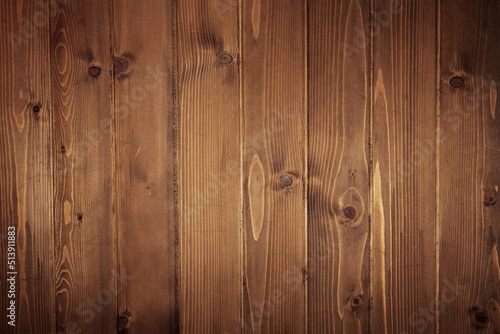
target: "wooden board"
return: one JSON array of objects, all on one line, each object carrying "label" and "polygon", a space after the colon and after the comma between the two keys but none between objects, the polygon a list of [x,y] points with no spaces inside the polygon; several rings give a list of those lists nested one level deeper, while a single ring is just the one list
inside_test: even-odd
[{"label": "wooden board", "polygon": [[71,1],[61,7],[51,20],[51,65],[53,116],[53,128],[55,239],[54,271],[57,332],[104,333],[116,331],[116,299],[115,286],[117,278],[115,274],[113,212],[112,130],[110,40],[109,8],[106,2],[93,0],[89,1]]},{"label": "wooden board", "polygon": [[[2,313],[0,324],[0,333],[50,333],[55,331],[54,304],[54,285],[52,279],[52,261],[53,239],[51,127],[49,60],[49,15],[44,13],[37,5],[36,1],[3,1],[0,5],[0,145],[0,199],[1,271],[0,306]],[[16,235],[15,246],[16,259],[13,268],[7,267],[8,239],[9,227],[14,227]],[[15,301],[16,316],[15,327],[8,325],[7,310],[11,300]],[[6,280],[12,276],[7,272],[15,272],[15,298],[7,298],[10,287]]]},{"label": "wooden board", "polygon": [[174,169],[174,140],[172,24],[172,7],[167,1],[113,1],[114,43],[114,115],[116,127],[116,163],[115,167],[116,183],[116,203],[118,246],[118,270],[123,280],[118,280],[118,330],[130,333],[155,333],[175,331],[175,306]]},{"label": "wooden board", "polygon": [[374,331],[379,329],[381,333],[434,333],[437,327],[435,306],[436,288],[436,258],[435,251],[436,213],[436,163],[437,85],[436,81],[437,57],[437,7],[428,1],[415,1],[399,3],[393,1],[375,0],[372,14],[373,60],[372,161],[373,186],[372,190],[373,210],[371,236],[371,276],[372,304],[371,323]]},{"label": "wooden board", "polygon": [[[241,17],[242,33],[242,100],[244,128],[243,149],[244,239],[244,265],[243,272],[245,276],[244,302],[245,333],[303,333],[305,329],[306,305],[306,243],[305,190],[307,177],[306,160],[306,102],[305,1],[299,0],[277,1],[265,0],[243,1]],[[287,55],[285,62],[281,55]]]},{"label": "wooden board", "polygon": [[440,251],[439,290],[442,309],[440,316],[440,332],[459,333],[489,333],[500,332],[500,271],[498,259],[498,241],[500,237],[498,193],[500,168],[500,144],[497,96],[500,79],[500,68],[498,61],[500,54],[500,5],[498,1],[484,1],[480,2],[464,0],[456,1],[441,0],[441,64],[440,83],[441,89],[439,179],[439,195]]},{"label": "wooden board", "polygon": [[368,249],[369,213],[370,208],[369,195],[368,147],[369,139],[369,45],[364,32],[367,26],[369,2],[354,0],[350,1],[316,1],[309,4],[308,67],[308,97],[309,141],[308,162],[309,166],[308,213],[308,264],[309,268],[308,305],[308,331],[312,333],[350,333],[369,332],[368,307],[370,298],[369,285]]},{"label": "wooden board", "polygon": [[184,333],[238,333],[241,327],[242,287],[241,262],[241,246],[240,113],[238,56],[238,5],[234,2],[223,3],[219,0],[190,0],[178,2],[176,8],[177,29],[178,99],[178,152],[179,264],[179,277],[178,298],[180,319],[179,330]]}]

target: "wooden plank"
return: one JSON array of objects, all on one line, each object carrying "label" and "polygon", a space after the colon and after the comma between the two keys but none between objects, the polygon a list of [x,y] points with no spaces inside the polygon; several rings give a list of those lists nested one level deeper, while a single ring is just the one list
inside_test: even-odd
[{"label": "wooden plank", "polygon": [[113,204],[112,143],[110,43],[110,14],[107,2],[96,1],[65,1],[51,21],[51,70],[52,74],[54,178],[55,234],[55,268],[57,332],[100,333],[110,333],[116,330],[116,282],[114,254]]},{"label": "wooden plank", "polygon": [[243,166],[244,172],[244,273],[246,281],[244,292],[244,309],[245,333],[303,333],[306,329],[306,307],[305,303],[306,283],[306,249],[305,190],[307,175],[305,163],[306,145],[306,108],[305,10],[306,2],[301,0],[274,1],[268,0],[243,1],[242,8],[242,89],[244,124]]},{"label": "wooden plank", "polygon": [[308,261],[309,265],[308,312],[308,330],[312,333],[352,333],[367,332],[369,327],[368,308],[370,297],[369,288],[368,253],[369,177],[367,160],[369,136],[369,97],[368,93],[369,67],[369,53],[367,37],[364,32],[367,27],[369,1],[314,1],[309,4],[308,67],[309,155],[309,194]]},{"label": "wooden plank", "polygon": [[[36,1],[3,1],[0,5],[0,104],[0,197],[1,272],[0,305],[2,312],[0,323],[0,333],[51,333],[55,331],[54,305],[53,262],[53,237],[51,132],[50,78],[48,74],[50,69],[49,52],[49,13],[43,10]],[[15,263],[7,262],[9,238],[10,233],[15,233],[14,242]],[[14,275],[15,291],[14,296],[10,296],[10,285],[6,279]],[[11,300],[15,302],[15,319],[7,317]],[[11,276],[6,272],[17,272]]]},{"label": "wooden plank", "polygon": [[436,280],[435,234],[436,228],[436,123],[437,97],[436,68],[437,42],[436,38],[437,12],[434,2],[422,0],[407,2],[375,0],[372,15],[373,49],[373,114],[372,129],[373,175],[373,213],[371,235],[371,275],[372,305],[371,324],[374,332],[396,333],[405,332],[434,333],[437,325],[435,316]]},{"label": "wooden plank", "polygon": [[172,68],[173,62],[172,39],[172,8],[169,2],[120,0],[113,2],[114,16],[114,63],[116,142],[116,170],[118,253],[118,266],[121,276],[129,278],[118,295],[119,330],[130,333],[173,333],[175,329],[175,282],[174,195],[174,136],[173,85]]},{"label": "wooden plank", "polygon": [[500,270],[498,260],[498,241],[500,237],[498,193],[500,169],[500,144],[497,95],[500,78],[500,68],[498,61],[500,54],[500,5],[499,1],[441,0],[441,95],[439,175],[440,249],[440,298],[442,302],[440,330],[444,333],[491,333],[500,331],[500,317],[498,305],[500,301]]},{"label": "wooden plank", "polygon": [[178,87],[178,190],[180,251],[179,256],[179,281],[178,300],[180,317],[179,331],[187,333],[239,333],[240,329],[242,284],[241,268],[240,129],[240,112],[238,58],[238,7],[236,2],[216,0],[189,0],[177,2],[177,57],[179,78]]}]

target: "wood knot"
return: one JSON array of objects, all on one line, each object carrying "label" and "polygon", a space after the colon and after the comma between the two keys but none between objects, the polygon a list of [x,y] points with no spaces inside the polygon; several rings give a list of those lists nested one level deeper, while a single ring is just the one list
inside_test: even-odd
[{"label": "wood knot", "polygon": [[127,59],[123,58],[117,57],[114,62],[114,66],[115,76],[124,72],[128,69],[129,63]]},{"label": "wood knot", "polygon": [[476,307],[472,308],[470,312],[471,320],[472,323],[475,328],[483,328],[487,326],[489,321],[489,315],[488,311],[482,308],[481,308]]},{"label": "wood knot", "polygon": [[490,190],[490,191],[485,192],[484,197],[484,205],[487,206],[491,206],[495,204],[497,200],[494,192]]},{"label": "wood knot", "polygon": [[34,105],[36,106],[33,106],[33,112],[36,113],[40,112],[40,107],[38,105]]},{"label": "wood knot", "polygon": [[293,178],[291,176],[287,175],[282,175],[279,180],[280,186],[284,188],[286,187],[290,187],[293,183]]},{"label": "wood knot", "polygon": [[222,53],[218,55],[218,59],[219,63],[225,65],[225,64],[229,64],[233,61],[233,57],[230,54],[226,53]]},{"label": "wood knot", "polygon": [[362,300],[361,296],[352,296],[350,299],[349,303],[352,310],[353,311],[355,311],[362,306]]},{"label": "wood knot", "polygon": [[359,193],[356,188],[350,187],[339,197],[338,204],[334,208],[334,213],[336,217],[337,222],[341,225],[345,225],[351,227],[357,227],[361,222],[363,218],[364,214],[364,201]]},{"label": "wood knot", "polygon": [[92,77],[96,77],[100,74],[101,70],[99,67],[93,66],[89,68],[89,73]]},{"label": "wood knot", "polygon": [[128,333],[129,325],[130,321],[131,313],[129,310],[125,310],[120,313],[117,319],[117,327],[118,331],[120,334],[124,334]]},{"label": "wood knot", "polygon": [[465,82],[464,78],[459,76],[455,76],[450,79],[450,85],[455,88],[459,88],[463,86],[464,86]]},{"label": "wood knot", "polygon": [[351,206],[348,206],[343,209],[343,214],[347,219],[351,219],[352,220],[356,216],[356,212],[355,208]]}]

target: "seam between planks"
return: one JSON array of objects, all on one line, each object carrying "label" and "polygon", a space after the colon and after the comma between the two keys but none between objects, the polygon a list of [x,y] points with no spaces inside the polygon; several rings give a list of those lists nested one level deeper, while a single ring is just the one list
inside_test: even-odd
[{"label": "seam between planks", "polygon": [[303,196],[304,218],[304,261],[305,275],[304,300],[304,332],[308,334],[308,289],[309,285],[308,282],[309,278],[308,243],[308,225],[309,221],[308,210],[308,194],[309,182],[308,159],[309,154],[308,149],[309,142],[308,133],[309,129],[308,118],[308,95],[309,91],[308,82],[308,68],[309,64],[308,57],[309,44],[308,33],[309,15],[308,0],[304,0],[304,57],[304,100],[303,104],[304,112],[304,159]]},{"label": "seam between planks", "polygon": [[180,333],[181,328],[179,299],[181,279],[180,280],[181,271],[180,250],[181,252],[179,230],[180,232],[179,207],[179,191],[178,174],[179,170],[178,133],[179,132],[178,117],[178,88],[179,84],[178,73],[178,60],[177,37],[177,4],[176,0],[171,0],[172,30],[172,57],[173,105],[173,121],[174,171],[174,249],[175,285],[175,309],[174,313],[175,323],[175,333]]},{"label": "seam between planks", "polygon": [[[108,0],[109,12],[109,23],[110,27],[109,36],[109,43],[110,53],[109,62],[111,75],[110,76],[110,81],[111,91],[110,102],[112,123],[111,136],[112,144],[111,142],[112,151],[111,155],[112,171],[112,196],[113,222],[112,226],[114,247],[113,250],[114,269],[118,274],[120,272],[119,261],[119,252],[121,244],[121,240],[118,234],[117,203],[117,189],[116,166],[116,128],[117,130],[115,112],[115,73],[113,64],[114,52],[115,31],[114,22],[114,11],[113,0]],[[118,303],[119,295],[117,292],[114,297],[115,307],[115,321],[119,314],[119,305]],[[115,275],[115,289],[118,288],[118,275]],[[117,320],[115,322],[115,331],[117,326]]]},{"label": "seam between planks", "polygon": [[[437,89],[436,98],[436,141],[435,172],[436,182],[435,193],[436,203],[435,226],[435,300],[439,301],[440,294],[439,284],[440,278],[439,272],[440,268],[439,257],[440,259],[440,187],[440,177],[439,173],[440,165],[440,115],[441,111],[440,98],[441,100],[440,91],[441,63],[441,0],[437,0],[436,3],[436,50],[436,91]],[[435,303],[435,332],[439,334],[440,317],[439,302]]]}]

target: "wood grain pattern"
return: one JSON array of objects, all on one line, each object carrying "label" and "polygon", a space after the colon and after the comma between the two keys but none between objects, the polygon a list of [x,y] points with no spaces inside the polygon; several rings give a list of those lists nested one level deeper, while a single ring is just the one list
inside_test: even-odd
[{"label": "wood grain pattern", "polygon": [[238,55],[238,5],[227,5],[220,11],[219,0],[190,0],[177,2],[177,58],[179,71],[178,102],[179,131],[178,136],[178,154],[179,169],[178,176],[179,196],[180,282],[178,299],[180,316],[179,331],[186,333],[239,333],[241,328],[241,303],[242,287],[241,264],[241,212],[239,84]]},{"label": "wood grain pattern", "polygon": [[[305,56],[305,1],[299,0],[279,1],[255,0],[243,2],[241,11],[242,51],[242,100],[244,123],[243,155],[244,183],[244,272],[246,282],[244,293],[244,317],[246,333],[301,333],[305,332],[306,240],[305,199],[306,162],[305,119],[306,67]],[[256,155],[262,163],[264,183],[262,199],[263,226],[258,239],[253,238],[253,220],[254,214],[252,192],[253,160]],[[281,55],[287,55],[286,62]]]},{"label": "wood grain pattern", "polygon": [[[50,22],[51,32],[51,72],[52,76],[54,181],[55,239],[55,314],[57,322],[57,332],[104,333],[116,331],[116,318],[115,277],[112,179],[112,134],[111,107],[110,28],[108,3],[93,0],[89,1],[72,1],[62,6]],[[100,70],[96,77],[97,70],[89,70],[97,66]]]},{"label": "wood grain pattern", "polygon": [[368,235],[369,197],[368,149],[369,133],[369,93],[368,89],[369,71],[369,53],[367,37],[363,33],[367,23],[369,2],[354,0],[337,2],[321,1],[309,3],[309,77],[308,81],[309,147],[309,201],[308,256],[309,267],[308,316],[309,332],[320,333],[356,333],[369,331],[368,306],[370,300],[367,239]]},{"label": "wood grain pattern", "polygon": [[175,165],[173,93],[172,8],[168,2],[119,0],[113,2],[114,42],[114,98],[116,133],[116,204],[118,243],[118,270],[123,281],[117,282],[118,296],[118,329],[130,333],[173,333],[175,329],[175,272],[174,169]]},{"label": "wood grain pattern", "polygon": [[372,12],[373,62],[372,158],[374,167],[373,204],[374,211],[371,238],[372,262],[371,266],[372,306],[374,312],[371,317],[373,331],[382,327],[386,333],[412,332],[431,333],[436,332],[436,266],[435,243],[436,217],[436,137],[437,89],[436,85],[437,51],[437,10],[434,2],[426,1],[397,2],[381,0],[375,0]]},{"label": "wood grain pattern", "polygon": [[500,166],[500,150],[499,123],[495,117],[498,106],[496,102],[497,89],[496,84],[500,79],[500,68],[498,61],[500,54],[500,3],[496,1],[483,1],[479,3],[465,0],[455,1],[442,0],[441,5],[441,106],[439,172],[440,223],[441,227],[440,242],[440,298],[445,301],[440,319],[441,332],[456,333],[495,333],[500,319],[492,306],[499,302],[498,243],[500,232],[498,221],[500,210],[497,202]]},{"label": "wood grain pattern", "polygon": [[[35,1],[3,1],[0,5],[0,195],[1,274],[0,303],[2,313],[0,324],[0,333],[51,333],[56,329],[53,315],[54,303],[54,285],[52,279],[53,232],[52,191],[51,120],[49,67],[50,69],[48,15],[41,11]],[[14,327],[8,325],[7,310],[11,299],[6,297],[10,286],[7,282],[8,272],[17,272],[16,281],[15,305],[17,316]],[[8,227],[15,227],[17,236],[15,244],[17,256],[14,270],[7,268],[7,259]]]},{"label": "wood grain pattern", "polygon": [[500,0],[142,0],[6,0],[0,4],[0,245],[0,309],[7,310],[8,226],[17,227],[16,328],[9,325],[3,312],[0,321],[0,333],[347,333],[500,333],[499,188],[500,162],[499,88],[500,84]]}]

